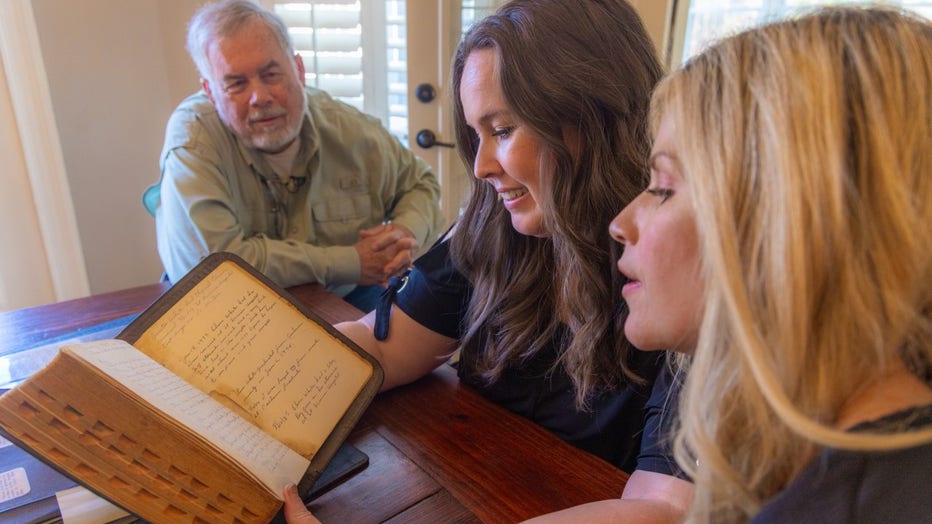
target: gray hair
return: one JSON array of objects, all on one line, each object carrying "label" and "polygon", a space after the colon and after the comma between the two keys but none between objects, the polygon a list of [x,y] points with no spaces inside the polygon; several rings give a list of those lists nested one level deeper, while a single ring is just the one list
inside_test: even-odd
[{"label": "gray hair", "polygon": [[294,48],[287,28],[282,19],[275,14],[248,0],[221,0],[221,1],[207,4],[197,11],[189,22],[187,34],[187,49],[201,76],[211,81],[208,57],[208,47],[215,39],[232,36],[254,20],[265,25],[277,38],[282,48],[290,56],[294,55]]}]

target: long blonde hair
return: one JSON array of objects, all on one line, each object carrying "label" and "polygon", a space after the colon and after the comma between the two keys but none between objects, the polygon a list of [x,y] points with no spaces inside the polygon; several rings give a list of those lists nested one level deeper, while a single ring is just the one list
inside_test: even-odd
[{"label": "long blonde hair", "polygon": [[822,446],[869,450],[901,448],[932,442],[932,428],[887,435],[845,432],[833,427],[843,403],[884,373],[899,356],[919,374],[932,363],[932,102],[932,26],[925,20],[888,9],[833,8],[747,32],[721,42],[694,59],[658,87],[653,100],[653,125],[664,115],[672,115],[701,235],[706,301],[699,343],[689,365],[676,448],[676,458],[697,483],[692,519],[716,522],[745,521],[810,463]]}]

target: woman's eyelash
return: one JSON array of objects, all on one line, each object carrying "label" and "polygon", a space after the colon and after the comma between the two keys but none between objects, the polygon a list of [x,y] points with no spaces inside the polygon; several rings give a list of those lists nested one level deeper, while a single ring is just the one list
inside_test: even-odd
[{"label": "woman's eyelash", "polygon": [[662,203],[666,202],[669,198],[673,196],[675,190],[668,188],[650,188],[645,191],[652,195],[660,198]]}]

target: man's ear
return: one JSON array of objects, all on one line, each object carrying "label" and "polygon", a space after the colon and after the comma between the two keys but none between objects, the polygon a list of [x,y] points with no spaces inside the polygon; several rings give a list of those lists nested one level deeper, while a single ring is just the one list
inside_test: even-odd
[{"label": "man's ear", "polygon": [[303,63],[303,59],[300,53],[295,53],[294,58],[295,67],[296,67],[299,78],[300,84],[304,87],[306,84],[305,68]]},{"label": "man's ear", "polygon": [[214,98],[212,94],[210,83],[208,79],[202,77],[200,80],[201,87],[202,87],[211,103],[215,104]]}]

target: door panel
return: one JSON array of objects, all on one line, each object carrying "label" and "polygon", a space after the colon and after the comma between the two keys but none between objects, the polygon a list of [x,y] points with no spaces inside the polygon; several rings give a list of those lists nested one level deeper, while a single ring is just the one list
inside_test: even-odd
[{"label": "door panel", "polygon": [[[458,1],[438,0],[407,0],[408,106],[410,147],[422,158],[434,167],[440,178],[441,188],[441,205],[446,225],[451,225],[457,216],[467,188],[467,174],[454,148],[438,146],[426,148],[418,145],[417,134],[423,130],[431,131],[439,142],[454,143],[449,80],[449,74],[453,54],[460,35],[460,6]],[[416,95],[418,86],[427,84],[433,87],[435,94],[432,100],[421,102]]]}]

